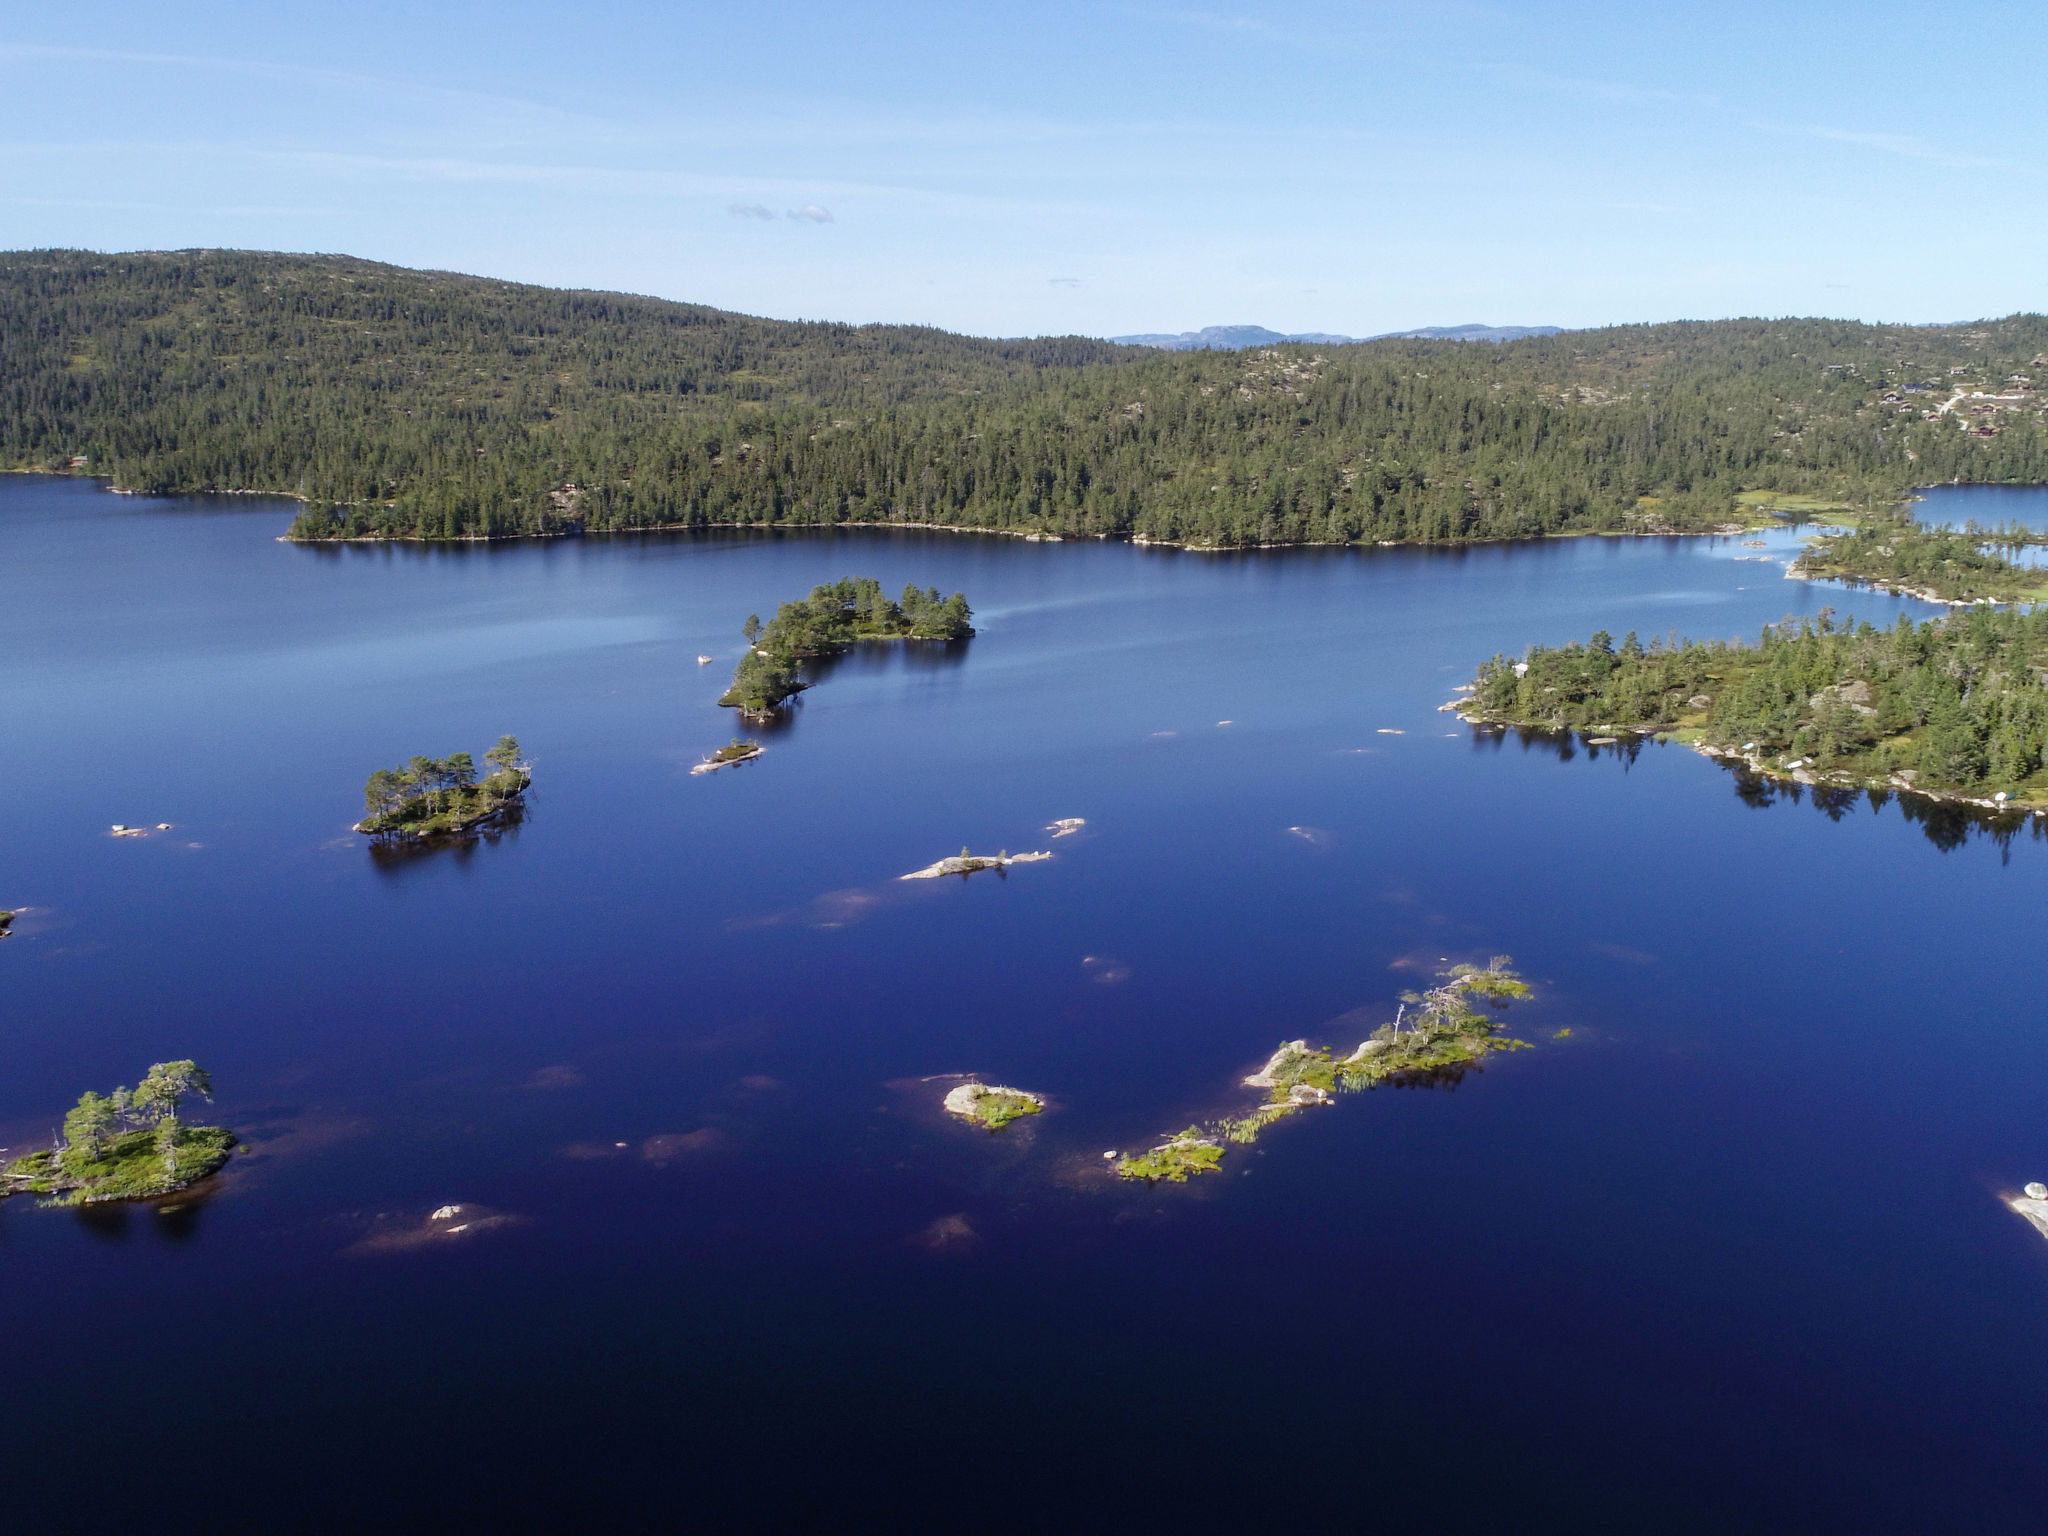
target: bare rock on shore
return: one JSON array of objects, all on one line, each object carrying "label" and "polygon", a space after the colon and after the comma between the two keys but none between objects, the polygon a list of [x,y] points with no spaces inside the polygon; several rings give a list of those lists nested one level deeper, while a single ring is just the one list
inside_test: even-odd
[{"label": "bare rock on shore", "polygon": [[1302,1039],[1284,1043],[1275,1051],[1263,1068],[1243,1080],[1245,1086],[1269,1089],[1278,1086],[1280,1069],[1299,1056],[1307,1055],[1309,1051],[1306,1040]]},{"label": "bare rock on shore", "polygon": [[1046,1103],[1042,1096],[1010,1087],[969,1081],[960,1084],[948,1092],[942,1104],[946,1112],[995,1130],[1022,1116],[1040,1113]]},{"label": "bare rock on shore", "polygon": [[[2037,1183],[2028,1185],[2026,1192],[2009,1200],[2010,1207],[2036,1228],[2044,1237],[2048,1237],[2048,1190],[2044,1190],[2042,1185]],[[2035,1190],[2043,1190],[2043,1195],[2036,1196]]]}]

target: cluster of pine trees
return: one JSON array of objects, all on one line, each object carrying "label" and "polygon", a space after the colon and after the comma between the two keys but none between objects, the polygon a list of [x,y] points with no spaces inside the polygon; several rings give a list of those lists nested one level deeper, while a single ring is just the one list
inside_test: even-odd
[{"label": "cluster of pine trees", "polygon": [[455,830],[497,812],[531,785],[529,766],[523,760],[517,739],[507,734],[485,756],[490,772],[480,779],[473,757],[465,751],[443,758],[416,756],[402,767],[373,771],[365,785],[365,817],[356,830],[372,834]]},{"label": "cluster of pine trees", "polygon": [[2048,612],[1974,608],[1916,625],[1903,614],[1891,630],[1835,621],[1830,613],[1765,629],[1756,645],[1655,639],[1645,647],[1631,631],[1618,645],[1603,630],[1585,644],[1532,648],[1520,664],[1496,656],[1481,668],[1475,683],[1475,713],[1502,722],[1559,728],[1698,729],[1708,745],[1866,779],[1909,782],[1916,788],[2003,791],[2019,799],[2048,794],[2043,765],[2048,736]]},{"label": "cluster of pine trees", "polygon": [[802,661],[835,653],[862,639],[958,640],[973,636],[971,608],[960,591],[942,599],[938,589],[907,585],[898,601],[889,599],[874,579],[854,577],[815,587],[806,599],[782,603],[766,627],[752,614],[742,630],[750,645],[720,703],[755,715],[774,709],[809,685],[802,678]]},{"label": "cluster of pine trees", "polygon": [[664,527],[901,522],[1223,544],[1494,539],[1576,530],[1695,528],[1726,518],[1739,488],[1893,500],[1915,482],[2048,480],[2048,441],[2037,415],[2014,417],[1991,439],[1882,398],[1906,386],[1999,385],[2012,373],[2048,365],[2048,320],[2027,315],[1968,328],[1755,320],[1620,327],[1494,345],[1394,340],[1339,347],[1291,344],[1250,353],[1148,351],[1076,337],[996,342],[914,327],[775,322],[633,296],[559,291],[331,258],[209,251],[105,257],[76,251],[0,254],[0,464],[62,468],[77,456],[122,487],[148,491],[269,490],[305,498],[297,537],[446,539]]}]

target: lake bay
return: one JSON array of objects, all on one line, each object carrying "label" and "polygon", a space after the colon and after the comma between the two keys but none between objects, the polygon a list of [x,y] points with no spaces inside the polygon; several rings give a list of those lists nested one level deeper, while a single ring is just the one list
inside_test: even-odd
[{"label": "lake bay", "polygon": [[[1590,750],[1473,731],[1437,709],[1487,656],[1607,631],[1733,637],[1824,607],[1885,625],[1928,604],[1782,578],[1798,539],[1573,539],[1455,549],[1283,550],[1237,555],[917,532],[580,538],[495,546],[302,548],[281,543],[288,503],[114,497],[81,480],[0,481],[0,906],[27,909],[0,950],[0,1144],[45,1146],[66,1105],[170,1057],[197,1057],[248,1152],[180,1210],[0,1208],[0,1264],[16,1302],[0,1457],[31,1529],[82,1528],[105,1443],[76,1431],[109,1412],[195,1476],[191,1506],[220,1527],[254,1528],[307,1482],[350,1489],[327,1522],[725,1524],[989,1508],[989,1524],[1209,1523],[1260,1510],[1376,1518],[1395,1528],[2024,1530],[2036,1524],[2048,1247],[1998,1197],[2048,1172],[2048,1053],[2031,953],[2048,873],[2032,823],[1999,834],[1870,802],[1744,801],[1731,774],[1679,746]],[[1505,952],[1538,989],[1507,1015],[1521,1050],[1436,1089],[1382,1089],[1288,1121],[1185,1188],[1119,1184],[1103,1159],[1252,1098],[1238,1083],[1284,1038],[1351,1046],[1439,969]],[[980,633],[963,645],[864,647],[829,665],[755,763],[690,775],[741,723],[718,707],[748,617],[845,574],[966,592]],[[419,753],[480,752],[512,731],[536,764],[525,818],[481,845],[380,858],[352,833],[366,774]],[[938,1113],[950,1073],[1045,1093],[1049,1111],[991,1137]],[[966,846],[1056,857],[963,881],[896,878]],[[485,1222],[461,1239],[416,1238],[448,1203]]]}]

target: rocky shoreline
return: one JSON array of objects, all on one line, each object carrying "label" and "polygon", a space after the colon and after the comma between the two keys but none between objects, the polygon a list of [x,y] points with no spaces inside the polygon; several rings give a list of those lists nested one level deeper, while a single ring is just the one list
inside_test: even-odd
[{"label": "rocky shoreline", "polygon": [[980,856],[963,853],[959,855],[950,856],[922,869],[900,876],[899,880],[933,879],[948,875],[966,875],[985,869],[1001,870],[1015,864],[1045,861],[1054,857],[1049,851],[1029,852],[1013,855],[1004,853],[994,856]]}]

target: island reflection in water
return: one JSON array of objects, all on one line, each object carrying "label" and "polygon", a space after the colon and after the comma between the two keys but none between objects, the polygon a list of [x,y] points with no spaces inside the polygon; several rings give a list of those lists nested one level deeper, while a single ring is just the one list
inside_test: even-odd
[{"label": "island reflection in water", "polygon": [[[1754,809],[1807,805],[1837,823],[1863,809],[1876,816],[1893,805],[1906,822],[1917,827],[1929,843],[1947,853],[1981,836],[1997,844],[2005,861],[2023,834],[2031,841],[2048,842],[2048,817],[2024,811],[1997,812],[1924,794],[1873,787],[1802,783],[1755,772],[1742,762],[1711,756],[1707,759],[1733,776],[1735,798]],[[1480,723],[1468,725],[1475,746],[1501,749],[1511,735],[1525,751],[1542,751],[1567,764],[1583,756],[1590,762],[1608,761],[1629,772],[1647,748],[1692,751],[1682,744],[1639,735],[1596,740],[1593,733]]]}]

